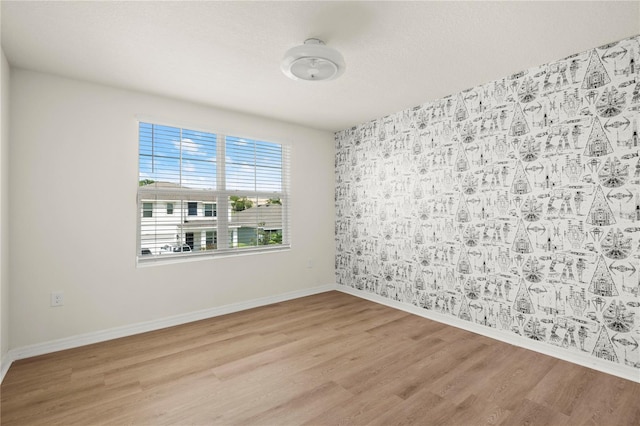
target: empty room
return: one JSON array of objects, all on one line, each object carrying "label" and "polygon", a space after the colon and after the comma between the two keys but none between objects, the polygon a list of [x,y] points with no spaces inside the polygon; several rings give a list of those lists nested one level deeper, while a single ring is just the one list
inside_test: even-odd
[{"label": "empty room", "polygon": [[0,1],[0,425],[329,425],[404,424],[427,425],[640,425],[640,1],[8,1]]}]

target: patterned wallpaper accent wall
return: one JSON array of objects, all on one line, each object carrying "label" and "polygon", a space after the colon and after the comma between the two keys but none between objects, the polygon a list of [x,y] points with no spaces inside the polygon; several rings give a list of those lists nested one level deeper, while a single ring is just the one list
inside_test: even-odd
[{"label": "patterned wallpaper accent wall", "polygon": [[640,370],[640,128],[640,35],[599,47],[340,132],[336,133],[336,271],[338,284],[365,291],[536,341]]}]

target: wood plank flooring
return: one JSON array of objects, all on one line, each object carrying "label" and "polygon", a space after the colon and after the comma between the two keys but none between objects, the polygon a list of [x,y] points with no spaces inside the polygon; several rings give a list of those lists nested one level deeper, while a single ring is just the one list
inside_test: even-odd
[{"label": "wood plank flooring", "polygon": [[1,385],[0,412],[2,425],[83,425],[106,424],[159,425],[171,424],[316,425],[414,424],[419,425],[640,425],[640,384],[588,369],[358,298],[334,291],[157,331],[14,362]]}]

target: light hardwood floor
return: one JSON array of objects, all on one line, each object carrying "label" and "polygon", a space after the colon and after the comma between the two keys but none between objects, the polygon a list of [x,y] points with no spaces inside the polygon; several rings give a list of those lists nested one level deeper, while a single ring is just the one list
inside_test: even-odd
[{"label": "light hardwood floor", "polygon": [[358,298],[334,291],[157,331],[18,361],[12,365],[1,387],[1,425],[181,424],[313,425],[362,424],[470,425],[491,424],[518,425],[640,425],[640,384],[588,369]]}]

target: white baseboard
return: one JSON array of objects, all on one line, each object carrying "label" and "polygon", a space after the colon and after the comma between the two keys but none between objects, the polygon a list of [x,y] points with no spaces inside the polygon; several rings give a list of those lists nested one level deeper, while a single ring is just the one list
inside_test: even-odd
[{"label": "white baseboard", "polygon": [[430,310],[426,310],[410,304],[393,300],[376,294],[341,285],[336,285],[335,289],[342,292],[358,297],[433,320],[520,347],[550,356],[632,381],[640,383],[640,371],[630,366],[611,363],[585,354],[569,352],[548,344],[535,342],[525,337],[514,335],[497,329],[486,327],[451,316]]},{"label": "white baseboard", "polygon": [[9,354],[7,352],[0,362],[0,384],[1,384],[8,370],[11,365],[13,360],[9,358]]},{"label": "white baseboard", "polygon": [[510,344],[537,352],[629,380],[640,383],[640,372],[629,366],[610,363],[584,354],[568,352],[550,345],[533,342],[527,338],[506,333],[500,330],[485,327],[447,315],[444,315],[434,311],[422,309],[413,305],[393,300],[371,293],[340,285],[331,284],[322,286],[240,302],[151,321],[68,337],[47,342],[11,349],[0,361],[0,384],[14,360],[16,360],[124,337],[236,312],[325,292],[335,290],[423,317],[495,339]]},{"label": "white baseboard", "polygon": [[321,286],[270,296],[192,312],[155,320],[148,321],[120,327],[82,334],[12,349],[2,358],[2,367],[0,379],[0,384],[12,362],[16,360],[78,347],[165,328],[254,308],[329,291],[337,289],[335,284]]}]

